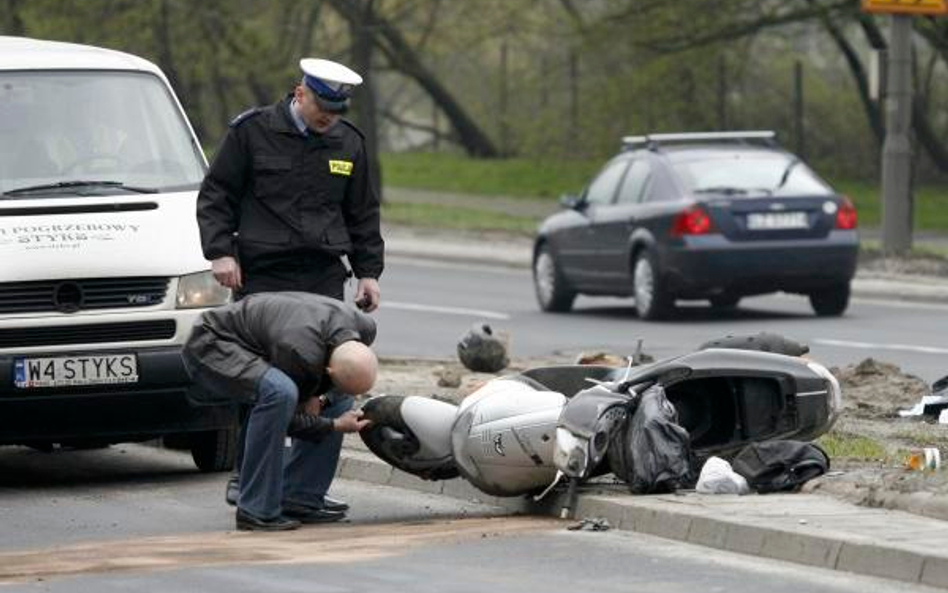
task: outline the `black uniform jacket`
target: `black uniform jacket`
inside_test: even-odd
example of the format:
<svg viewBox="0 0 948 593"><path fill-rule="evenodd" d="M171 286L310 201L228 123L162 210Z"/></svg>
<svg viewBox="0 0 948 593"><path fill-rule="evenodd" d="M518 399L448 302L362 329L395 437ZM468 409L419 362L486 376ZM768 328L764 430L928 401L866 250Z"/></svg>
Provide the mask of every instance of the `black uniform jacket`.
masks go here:
<svg viewBox="0 0 948 593"><path fill-rule="evenodd" d="M200 391L194 389L190 395L193 403L252 402L256 394L257 383L270 366L276 367L293 379L299 389L300 400L327 391L332 384L325 375L325 368L332 349L345 341L357 340L369 345L375 340L376 326L373 319L352 306L325 296L299 292L274 292L251 295L235 303L209 310L202 314L184 348L183 354L186 365Z"/></svg>
<svg viewBox="0 0 948 593"><path fill-rule="evenodd" d="M380 207L378 194L370 179L366 153L361 133L349 122L342 120L326 133L300 134L289 113L290 96L276 104L248 111L233 120L202 184L197 203L197 214L204 254L209 261L227 255L238 257L243 269L252 273L303 253L348 254L355 276L361 278L377 278L382 274L384 245L380 232Z"/></svg>

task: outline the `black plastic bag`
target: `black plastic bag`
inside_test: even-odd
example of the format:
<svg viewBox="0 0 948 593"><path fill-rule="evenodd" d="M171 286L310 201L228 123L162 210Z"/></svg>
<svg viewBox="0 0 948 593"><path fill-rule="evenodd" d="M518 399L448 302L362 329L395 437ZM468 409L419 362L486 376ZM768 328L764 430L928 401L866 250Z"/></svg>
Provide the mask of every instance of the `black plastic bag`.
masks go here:
<svg viewBox="0 0 948 593"><path fill-rule="evenodd" d="M627 483L632 492L640 494L673 492L679 488L691 486L694 482L693 461L689 433L678 422L677 412L666 396L663 387L654 384L641 395L636 409L625 430L616 431L609 449L610 467L615 475Z"/></svg>
<svg viewBox="0 0 948 593"><path fill-rule="evenodd" d="M829 455L820 447L813 443L789 440L777 440L748 445L735 456L731 462L733 470L744 477L752 489L762 494L777 492L796 492L806 482L825 473L830 467Z"/></svg>

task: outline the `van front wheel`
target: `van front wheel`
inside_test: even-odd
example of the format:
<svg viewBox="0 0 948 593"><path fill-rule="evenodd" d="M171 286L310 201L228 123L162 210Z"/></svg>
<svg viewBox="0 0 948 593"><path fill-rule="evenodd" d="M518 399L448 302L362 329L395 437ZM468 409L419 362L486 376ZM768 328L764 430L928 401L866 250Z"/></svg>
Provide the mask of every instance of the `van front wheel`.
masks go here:
<svg viewBox="0 0 948 593"><path fill-rule="evenodd" d="M232 469L235 461L237 444L237 430L233 428L193 433L189 435L189 447L196 466L203 472L215 472L228 471Z"/></svg>

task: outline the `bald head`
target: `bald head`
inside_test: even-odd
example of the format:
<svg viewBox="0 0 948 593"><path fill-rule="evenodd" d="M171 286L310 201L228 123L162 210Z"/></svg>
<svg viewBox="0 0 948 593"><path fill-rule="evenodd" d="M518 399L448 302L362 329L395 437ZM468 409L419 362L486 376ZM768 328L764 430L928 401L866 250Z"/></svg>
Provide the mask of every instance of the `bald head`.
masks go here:
<svg viewBox="0 0 948 593"><path fill-rule="evenodd" d="M369 347L359 341L348 341L339 345L332 351L327 369L330 377L336 387L348 394L357 395L363 394L369 391L375 383L378 364L376 356Z"/></svg>

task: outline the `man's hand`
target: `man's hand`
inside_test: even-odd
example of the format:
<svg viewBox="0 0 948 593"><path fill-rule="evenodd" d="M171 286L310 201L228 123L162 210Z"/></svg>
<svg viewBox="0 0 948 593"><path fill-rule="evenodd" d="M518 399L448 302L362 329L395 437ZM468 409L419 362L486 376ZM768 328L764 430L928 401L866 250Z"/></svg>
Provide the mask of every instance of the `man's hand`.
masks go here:
<svg viewBox="0 0 948 593"><path fill-rule="evenodd" d="M221 285L234 290L241 288L242 284L242 276L240 267L235 258L231 256L223 256L212 261L212 272L214 277Z"/></svg>
<svg viewBox="0 0 948 593"><path fill-rule="evenodd" d="M358 432L370 425L371 421L367 419L363 419L363 412L360 410L350 410L333 420L333 431L348 433Z"/></svg>
<svg viewBox="0 0 948 593"><path fill-rule="evenodd" d="M355 302L360 309L365 312L372 312L378 308L380 300L380 288L377 279L371 278L359 278L356 291L354 296Z"/></svg>

